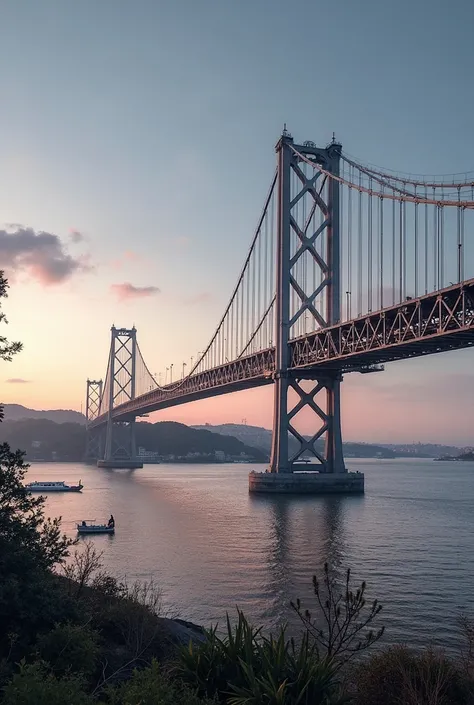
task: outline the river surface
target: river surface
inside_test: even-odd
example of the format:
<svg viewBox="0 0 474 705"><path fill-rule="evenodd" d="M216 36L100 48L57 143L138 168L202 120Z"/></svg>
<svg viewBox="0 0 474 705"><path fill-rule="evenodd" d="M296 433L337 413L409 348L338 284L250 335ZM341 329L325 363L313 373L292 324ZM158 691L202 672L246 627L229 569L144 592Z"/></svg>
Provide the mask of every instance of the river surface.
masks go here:
<svg viewBox="0 0 474 705"><path fill-rule="evenodd" d="M248 471L259 466L237 465L148 465L136 471L112 471L79 464L32 464L27 479L83 481L83 494L52 494L47 497L46 510L50 516L62 515L64 532L75 537L75 522L84 519L105 522L112 512L116 520L116 536L97 536L93 538L109 571L128 580L153 578L162 588L165 613L206 625L221 621L239 605L251 619L269 629L288 620L290 630L296 633L299 621L288 604L298 596L306 607L314 606L310 577L328 560L341 575L350 566L355 579L367 581L367 597L377 597L384 606L380 619L386 626L386 641L455 646L458 639L457 620L462 611L474 612L474 464L425 461L349 460L349 468L366 472L366 495L357 497L268 497L248 495Z"/></svg>

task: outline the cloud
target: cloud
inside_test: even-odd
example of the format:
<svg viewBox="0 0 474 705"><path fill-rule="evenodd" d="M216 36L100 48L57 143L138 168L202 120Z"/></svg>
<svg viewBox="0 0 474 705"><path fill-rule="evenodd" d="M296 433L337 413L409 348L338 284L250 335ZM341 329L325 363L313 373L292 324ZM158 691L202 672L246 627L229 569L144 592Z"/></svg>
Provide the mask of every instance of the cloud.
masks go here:
<svg viewBox="0 0 474 705"><path fill-rule="evenodd" d="M75 244L76 244L85 240L85 238L84 234L79 231L75 229L70 229L69 233L69 237L71 241Z"/></svg>
<svg viewBox="0 0 474 705"><path fill-rule="evenodd" d="M69 254L65 245L57 235L17 225L13 231L0 230L0 262L5 269L10 269L13 273L24 271L44 285L49 285L62 283L79 271L88 271L92 268L87 262L87 257L75 257Z"/></svg>
<svg viewBox="0 0 474 705"><path fill-rule="evenodd" d="M136 298L143 298L152 296L160 293L160 288L153 286L146 286L142 287L133 285L128 282L120 284L112 284L110 288L120 301Z"/></svg>
<svg viewBox="0 0 474 705"><path fill-rule="evenodd" d="M20 378L11 378L6 380L6 383L15 384L24 384L29 383L32 381Z"/></svg>
<svg viewBox="0 0 474 705"><path fill-rule="evenodd" d="M185 304L191 306L197 305L209 302L214 297L208 292L201 292L187 298L183 299Z"/></svg>

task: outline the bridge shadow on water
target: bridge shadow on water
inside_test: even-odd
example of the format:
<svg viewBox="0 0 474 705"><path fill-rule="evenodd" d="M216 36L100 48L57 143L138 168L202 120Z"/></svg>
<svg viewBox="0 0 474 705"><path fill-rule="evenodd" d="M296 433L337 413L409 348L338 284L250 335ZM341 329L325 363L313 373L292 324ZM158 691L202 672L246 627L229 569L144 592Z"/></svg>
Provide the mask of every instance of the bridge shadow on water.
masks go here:
<svg viewBox="0 0 474 705"><path fill-rule="evenodd" d="M289 600L295 601L299 596L304 607L313 610L316 604L312 586L312 577L315 573L321 578L325 562L329 565L338 583L342 584L345 578L347 568L351 567L347 562L350 526L348 517L353 515L354 505L362 505L365 500L364 496L342 496L338 495L312 496L283 495L279 496L259 495L250 494L249 501L267 515L271 524L267 557L268 576L273 588L274 602L271 609L276 623L289 623L292 632L299 619L290 609Z"/></svg>

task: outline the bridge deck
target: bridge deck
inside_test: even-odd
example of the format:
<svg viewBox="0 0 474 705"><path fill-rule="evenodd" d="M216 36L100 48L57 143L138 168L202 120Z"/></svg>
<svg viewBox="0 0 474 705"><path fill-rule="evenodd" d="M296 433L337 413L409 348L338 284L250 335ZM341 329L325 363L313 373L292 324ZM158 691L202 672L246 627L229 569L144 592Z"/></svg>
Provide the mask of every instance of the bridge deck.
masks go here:
<svg viewBox="0 0 474 705"><path fill-rule="evenodd" d="M312 333L291 342L291 368L294 375L317 376L332 371L352 372L370 364L382 363L464 348L474 345L474 279L421 297ZM180 382L148 392L113 409L113 418L119 421L173 406L271 383L275 366L274 349L270 348L254 354L189 377ZM89 424L93 428L106 422L108 414L102 414Z"/></svg>

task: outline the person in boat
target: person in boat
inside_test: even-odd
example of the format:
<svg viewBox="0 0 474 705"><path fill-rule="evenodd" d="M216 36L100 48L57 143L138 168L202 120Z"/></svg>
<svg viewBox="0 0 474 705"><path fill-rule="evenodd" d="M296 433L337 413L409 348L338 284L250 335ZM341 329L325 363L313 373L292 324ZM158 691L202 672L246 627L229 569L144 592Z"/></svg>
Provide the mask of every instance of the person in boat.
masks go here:
<svg viewBox="0 0 474 705"><path fill-rule="evenodd" d="M113 516L111 513L111 515L108 522L108 527L111 528L115 526L115 521Z"/></svg>
<svg viewBox="0 0 474 705"><path fill-rule="evenodd" d="M82 522L82 526L86 526L86 521L83 520Z"/></svg>

